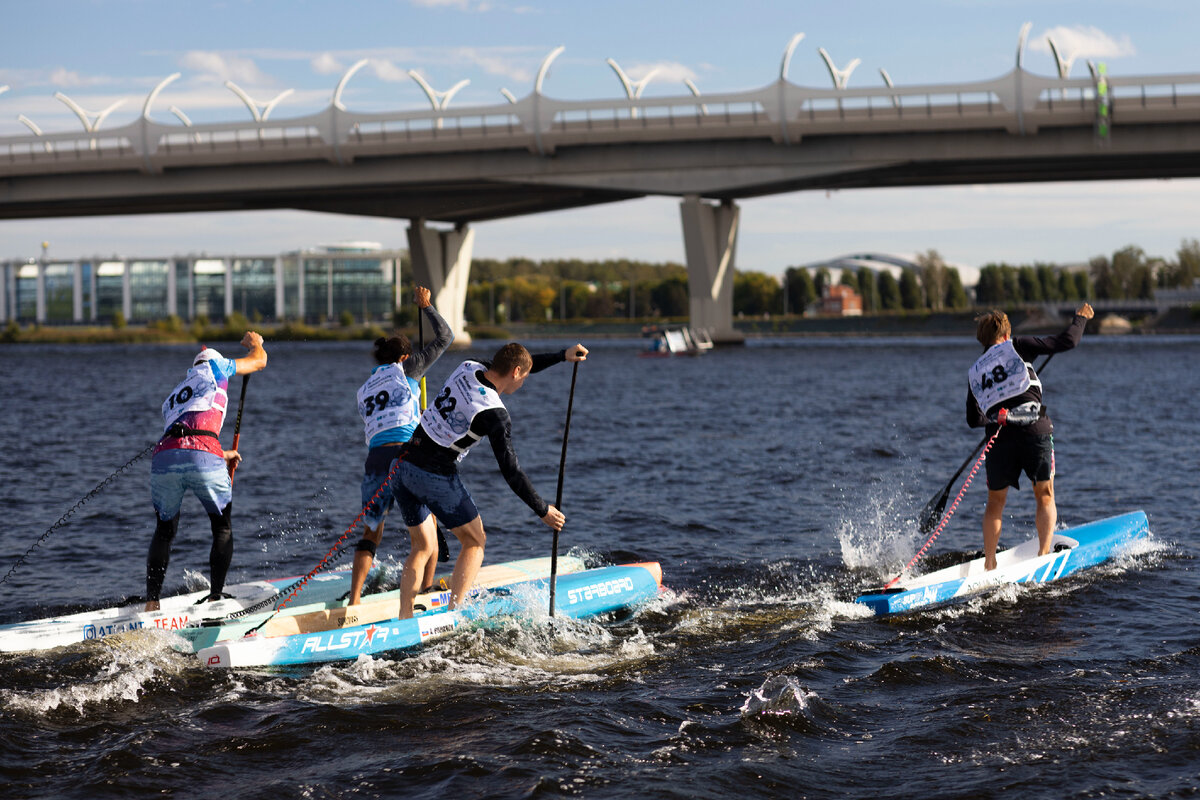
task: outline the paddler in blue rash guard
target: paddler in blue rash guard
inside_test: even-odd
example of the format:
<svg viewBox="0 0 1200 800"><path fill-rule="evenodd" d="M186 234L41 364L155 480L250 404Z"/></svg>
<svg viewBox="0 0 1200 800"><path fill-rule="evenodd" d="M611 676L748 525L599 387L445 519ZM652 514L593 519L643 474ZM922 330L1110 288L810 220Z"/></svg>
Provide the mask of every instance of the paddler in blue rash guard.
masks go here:
<svg viewBox="0 0 1200 800"><path fill-rule="evenodd" d="M480 514L457 473L457 464L473 445L488 438L498 465L509 486L550 529L560 530L566 519L562 513L540 497L519 465L512 446L510 417L500 395L516 393L529 375L564 361L585 361L589 351L579 344L562 351L531 356L524 346L512 342L499 349L491 361L467 361L458 367L423 413L410 442L402 448L402 460L392 478L391 486L413 543L402 573L400 618L411 617L419 578L436 552L434 513L452 531L462 545L451 579L451 607L457 607L470 590L483 561L486 537Z"/></svg>
<svg viewBox="0 0 1200 800"><path fill-rule="evenodd" d="M369 449L365 462L361 490L364 532L355 552L349 606L360 602L362 588L382 537L385 517L394 502L390 489L384 488L379 499L374 498L386 480L392 463L402 444L409 440L418 423L421 410L419 406L419 380L452 343L453 335L450 327L432 306L430 289L417 286L414 291L414 302L433 328L433 342L413 354L410 340L405 335L375 340L373 354L377 365L357 393L358 410L364 424L364 435ZM430 559L424 573L423 587L432 584L437 559Z"/></svg>
<svg viewBox="0 0 1200 800"><path fill-rule="evenodd" d="M242 460L237 450L223 451L218 437L226 415L228 380L236 374L247 375L265 368L268 357L260 334L248 330L240 343L248 350L247 356L234 360L225 358L217 350L205 347L195 358L184 380L175 387L163 402L164 433L152 454L150 489L157 522L147 557L146 598L145 612L159 611L161 590L168 564L172 542L177 532L183 495L189 490L196 495L210 519L213 541L210 553L210 600L220 600L233 550L231 523L232 484L229 472Z"/></svg>
<svg viewBox="0 0 1200 800"><path fill-rule="evenodd" d="M1018 488L1022 470L1033 483L1040 556L1048 553L1057 519L1053 482L1055 470L1052 424L1042 400L1042 385L1030 361L1038 355L1059 353L1074 348L1081 340L1086 322L1094 316L1092 307L1084 302L1065 331L1053 336L1011 336L1011 324L1003 311L993 310L976 318L978 339L985 349L984 354L969 368L966 412L968 425L973 428L984 427L989 438L1003 422L1006 430L996 438L985 459L988 496L982 524L986 570L994 570L1008 486Z"/></svg>

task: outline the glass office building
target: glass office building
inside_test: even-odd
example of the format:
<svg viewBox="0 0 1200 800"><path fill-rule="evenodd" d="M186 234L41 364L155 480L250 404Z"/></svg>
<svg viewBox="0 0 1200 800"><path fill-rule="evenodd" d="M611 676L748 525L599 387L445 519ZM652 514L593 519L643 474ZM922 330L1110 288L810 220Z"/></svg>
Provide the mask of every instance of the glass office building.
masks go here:
<svg viewBox="0 0 1200 800"><path fill-rule="evenodd" d="M387 322L398 306L400 269L406 251L384 251L378 243L358 242L291 252L275 256L177 257L166 259L88 259L71 262L49 261L0 262L0 321L54 324L87 323L110 324L120 312L128 322L145 323L175 315L186 321L202 318L218 322L237 312L252 320L298 320L310 323L335 322L348 312L358 322Z"/></svg>

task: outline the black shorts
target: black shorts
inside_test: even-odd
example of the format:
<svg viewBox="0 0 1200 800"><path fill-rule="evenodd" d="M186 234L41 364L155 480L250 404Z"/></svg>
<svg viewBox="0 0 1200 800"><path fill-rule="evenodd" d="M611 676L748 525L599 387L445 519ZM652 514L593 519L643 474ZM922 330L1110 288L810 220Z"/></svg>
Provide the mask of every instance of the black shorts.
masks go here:
<svg viewBox="0 0 1200 800"><path fill-rule="evenodd" d="M1019 475L1023 472L1035 483L1051 480L1055 473L1053 434L1030 434L1010 426L1002 431L987 454L985 462L988 490L1002 490L1010 486L1019 489Z"/></svg>

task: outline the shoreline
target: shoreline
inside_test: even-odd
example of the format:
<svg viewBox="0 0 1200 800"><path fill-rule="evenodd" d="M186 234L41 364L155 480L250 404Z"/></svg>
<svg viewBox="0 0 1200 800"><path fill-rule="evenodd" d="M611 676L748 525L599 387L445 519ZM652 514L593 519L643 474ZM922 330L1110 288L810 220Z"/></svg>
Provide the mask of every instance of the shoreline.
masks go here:
<svg viewBox="0 0 1200 800"><path fill-rule="evenodd" d="M372 341L391 332L381 324L331 325L311 325L289 322L274 325L249 323L243 327L238 319L235 326L192 325L185 327L153 323L116 328L111 326L81 326L17 325L11 322L0 331L0 344L176 344L239 341L247 328L260 331L268 341ZM935 337L972 337L977 310L961 312L918 312L847 317L776 317L735 319L733 327L748 339L775 338L866 338L900 336ZM687 325L686 320L610 320L499 324L467 327L473 341L562 337L602 339L640 339L644 326L673 327ZM1162 314L1130 321L1101 313L1087 325L1089 335L1200 335L1200 309L1173 308ZM1069 322L1069 317L1049 318L1039 309L1013 309L1008 311L1015 334L1043 334L1057 332ZM417 330L403 327L392 329L413 337Z"/></svg>

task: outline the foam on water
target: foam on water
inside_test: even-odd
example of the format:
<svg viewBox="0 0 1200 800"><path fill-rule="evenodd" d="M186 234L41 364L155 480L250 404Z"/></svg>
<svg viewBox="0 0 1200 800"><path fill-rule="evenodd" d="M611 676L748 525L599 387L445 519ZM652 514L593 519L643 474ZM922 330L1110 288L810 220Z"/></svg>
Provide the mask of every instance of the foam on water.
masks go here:
<svg viewBox="0 0 1200 800"><path fill-rule="evenodd" d="M193 664L188 656L177 653L170 646L169 637L153 631L137 631L88 642L85 646L88 650L87 657L59 673L64 679L60 685L50 688L0 690L0 705L14 713L39 715L51 711L68 710L83 717L95 709L103 709L126 702L138 703L152 682L177 676ZM70 671L86 665L95 665L90 673L71 679Z"/></svg>

